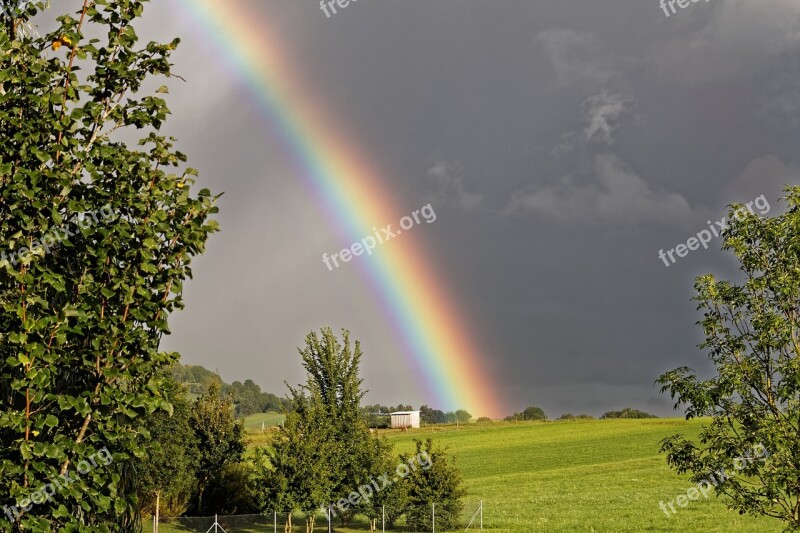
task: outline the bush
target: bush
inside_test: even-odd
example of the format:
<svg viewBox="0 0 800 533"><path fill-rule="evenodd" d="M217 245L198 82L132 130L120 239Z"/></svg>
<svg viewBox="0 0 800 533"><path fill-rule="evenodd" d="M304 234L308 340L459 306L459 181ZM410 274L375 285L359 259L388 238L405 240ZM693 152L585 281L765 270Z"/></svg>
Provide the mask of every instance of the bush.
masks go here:
<svg viewBox="0 0 800 533"><path fill-rule="evenodd" d="M492 423L493 421L491 418L483 416L484 417L480 417L477 419L477 423Z"/></svg>
<svg viewBox="0 0 800 533"><path fill-rule="evenodd" d="M413 531L428 531L432 530L431 504L436 503L436 530L447 530L460 529L463 525L460 520L460 514L464 506L461 498L466 494L463 485L463 476L454 463L454 459L446 454L446 449L434 448L432 439L427 439L424 444L416 439L416 457L426 457L427 468L414 468L405 480L409 509L407 513L407 522ZM400 461L410 465L413 460L411 456L401 454Z"/></svg>

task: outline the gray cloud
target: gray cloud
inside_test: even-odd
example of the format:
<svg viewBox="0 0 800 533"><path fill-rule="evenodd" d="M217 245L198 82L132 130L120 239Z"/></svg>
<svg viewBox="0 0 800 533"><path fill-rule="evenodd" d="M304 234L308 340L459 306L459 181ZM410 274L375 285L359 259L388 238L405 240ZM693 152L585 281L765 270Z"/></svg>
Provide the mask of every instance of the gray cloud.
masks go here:
<svg viewBox="0 0 800 533"><path fill-rule="evenodd" d="M582 182L570 175L564 176L551 185L543 187L529 186L512 194L507 212L518 214L529 212L537 213L564 223L594 223L637 224L644 221L670 222L685 216L691 209L688 201L678 194L654 191L648 183L633 171L615 155L601 154L594 159L594 173L590 180Z"/></svg>
<svg viewBox="0 0 800 533"><path fill-rule="evenodd" d="M586 85L593 87L605 85L614 75L614 71L610 66L605 64L601 50L601 46L592 34L570 29L561 28L542 31L536 36L546 52L547 56L555 72L557 85L564 86L575 84Z"/></svg>
<svg viewBox="0 0 800 533"><path fill-rule="evenodd" d="M459 164L445 161L437 161L432 167L428 169L428 175L431 179L435 188L435 192L429 195L428 200L439 205L447 205L454 206L465 211L472 211L480 206L482 199L481 195L466 191L461 174L461 169Z"/></svg>
<svg viewBox="0 0 800 533"><path fill-rule="evenodd" d="M619 121L628 110L633 100L622 95L609 93L605 91L585 99L584 105L587 109L587 125L583 132L588 141L600 142L610 145L614 143L614 134L619 125Z"/></svg>
<svg viewBox="0 0 800 533"><path fill-rule="evenodd" d="M767 69L775 58L792 51L796 53L800 40L800 4L794 0L729 0L722 2L695 5L669 18L669 23L676 26L672 36L662 41L653 41L652 64L660 79L673 84L696 84L739 79ZM692 26L698 23L701 29L693 31Z"/></svg>

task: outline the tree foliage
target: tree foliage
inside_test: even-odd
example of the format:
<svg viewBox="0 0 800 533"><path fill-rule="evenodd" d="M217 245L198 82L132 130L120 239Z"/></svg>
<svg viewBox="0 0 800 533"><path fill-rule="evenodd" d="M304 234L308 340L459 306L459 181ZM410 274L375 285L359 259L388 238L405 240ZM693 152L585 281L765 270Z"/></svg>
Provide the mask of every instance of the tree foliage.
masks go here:
<svg viewBox="0 0 800 533"><path fill-rule="evenodd" d="M741 513L770 516L783 520L789 530L800 530L800 359L800 187L787 188L787 213L771 218L762 218L737 205L731 206L730 225L724 233L723 249L732 252L740 263L740 282L720 280L711 275L700 276L695 282L696 300L703 315L700 325L706 337L700 347L706 351L717 372L708 379L701 379L689 367L680 367L661 376L657 383L676 400L675 408L685 407L687 418L709 416L713 421L702 430L699 444L678 434L661 442L669 465L679 472L691 472L696 481L719 469L737 470L739 474L716 486L716 493L728 496L727 504ZM754 448L766 449L767 460L742 461L741 457Z"/></svg>
<svg viewBox="0 0 800 533"><path fill-rule="evenodd" d="M30 22L49 3L34 0L0 12L0 273L0 394L4 411L0 412L0 502L27 499L38 484L67 473L76 462L107 447L114 462L95 470L47 500L20 513L13 526L0 514L0 525L41 531L68 526L74 531L128 531L136 528L137 506L130 460L148 437L143 418L159 409L172 409L161 391L159 373L178 357L158 350L171 312L182 307L183 282L191 276L190 259L203 252L207 236L218 228L209 216L216 212L210 191L191 192L195 170L183 167L187 157L174 149L173 140L158 133L169 113L162 87L152 94L142 89L151 77L171 77L170 56L179 42L139 44L134 24L143 12L144 0L85 1L80 13L59 16L52 31L40 36ZM133 147L119 139L126 129L141 140Z"/></svg>
<svg viewBox="0 0 800 533"><path fill-rule="evenodd" d="M463 526L460 521L460 515L463 509L462 497L467 493L463 487L463 476L456 466L453 458L448 456L445 449L435 447L431 438L423 442L415 439L417 457L424 455L428 458L429 468L412 468L404 481L406 486L408 507L406 515L408 524L416 531L428 531L432 529L432 507L435 503L436 529L444 531L458 529ZM401 454L400 461L407 463L412 462L412 456Z"/></svg>
<svg viewBox="0 0 800 533"><path fill-rule="evenodd" d="M190 423L192 405L186 397L186 388L169 377L164 378L162 391L165 398L173 407L172 413L158 411L146 419L146 427L149 432L145 456L134 461L140 510L147 513L154 513L157 499L162 515L177 516L186 511L195 494L196 484L196 474L199 458L198 440Z"/></svg>
<svg viewBox="0 0 800 533"><path fill-rule="evenodd" d="M505 420L510 421L519 421L542 420L546 420L546 416L544 410L538 407L532 406L527 408L521 413L516 413L512 415L505 418Z"/></svg>
<svg viewBox="0 0 800 533"><path fill-rule="evenodd" d="M231 399L222 395L218 386L214 382L205 395L199 397L193 405L189 422L195 434L198 444L199 455L197 466L198 493L192 511L202 514L216 514L224 511L225 501L206 497L206 492L221 482L226 468L241 461L246 448L244 423L235 419ZM221 494L218 490L213 494Z"/></svg>

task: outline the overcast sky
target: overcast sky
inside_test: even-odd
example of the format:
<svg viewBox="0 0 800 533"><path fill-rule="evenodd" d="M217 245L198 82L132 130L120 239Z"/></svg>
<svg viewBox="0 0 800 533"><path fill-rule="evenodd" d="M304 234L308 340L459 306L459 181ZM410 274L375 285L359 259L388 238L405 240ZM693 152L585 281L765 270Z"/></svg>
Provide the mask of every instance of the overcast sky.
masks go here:
<svg viewBox="0 0 800 533"><path fill-rule="evenodd" d="M693 278L703 273L734 276L735 266L716 240L667 266L657 252L674 248L724 216L727 204L765 198L773 215L784 184L797 184L800 177L800 3L796 0L714 0L692 3L667 17L655 0L361 0L327 18L316 0L240 0L279 30L281 46L323 107L335 113L359 150L381 169L400 206L412 211L430 200L438 221L415 229L413 236L432 252L424 260L447 281L473 335L487 351L486 361L508 413L537 404L552 418L568 412L596 414L629 406L666 416L673 412L669 401L652 384L661 373L684 364L707 372L692 294ZM199 183L225 195L220 202L222 232L212 236L206 254L195 261L195 280L186 286L186 309L171 318L173 333L164 348L182 352L184 362L218 370L226 381L253 379L268 391L284 394L284 384L303 380L297 349L307 332L325 325L348 328L364 345L363 375L369 402L435 404L399 347L389 320L357 267L329 272L320 261L321 254L348 246L329 226L274 134L275 127L251 96L246 81L212 49L213 43L184 11L186 2L159 0L149 7L141 35L165 40L177 35L184 40L175 58L175 71L187 80L170 84L172 116L166 127L200 173Z"/></svg>

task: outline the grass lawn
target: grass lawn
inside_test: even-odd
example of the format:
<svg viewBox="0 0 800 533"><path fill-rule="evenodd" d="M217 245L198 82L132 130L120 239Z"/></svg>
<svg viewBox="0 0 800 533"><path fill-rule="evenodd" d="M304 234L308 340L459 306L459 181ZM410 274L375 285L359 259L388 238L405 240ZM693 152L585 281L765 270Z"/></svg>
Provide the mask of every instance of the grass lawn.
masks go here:
<svg viewBox="0 0 800 533"><path fill-rule="evenodd" d="M562 532L720 532L729 533L778 532L783 529L778 521L739 515L727 509L712 493L707 500L702 497L682 508L675 504L676 514L668 518L659 508L659 501L669 502L693 486L686 476L679 476L667 468L664 455L658 453L659 440L677 432L696 437L704 420L687 422L680 419L643 419L639 420L604 420L470 424L466 426L429 427L405 432L387 430L383 432L395 446L397 452L413 452L413 439L433 437L438 444L448 446L457 459L466 481L468 511L474 510L481 498L484 502L484 528L497 533ZM243 521L226 531L272 531L271 526L249 526ZM160 527L161 533L196 530ZM340 533L365 530L335 528ZM269 435L262 435L258 443L264 444Z"/></svg>
<svg viewBox="0 0 800 533"><path fill-rule="evenodd" d="M283 423L285 416L281 413L269 412L271 413L257 413L243 418L245 425L245 429L249 432L260 432L263 423L265 427L278 426Z"/></svg>

